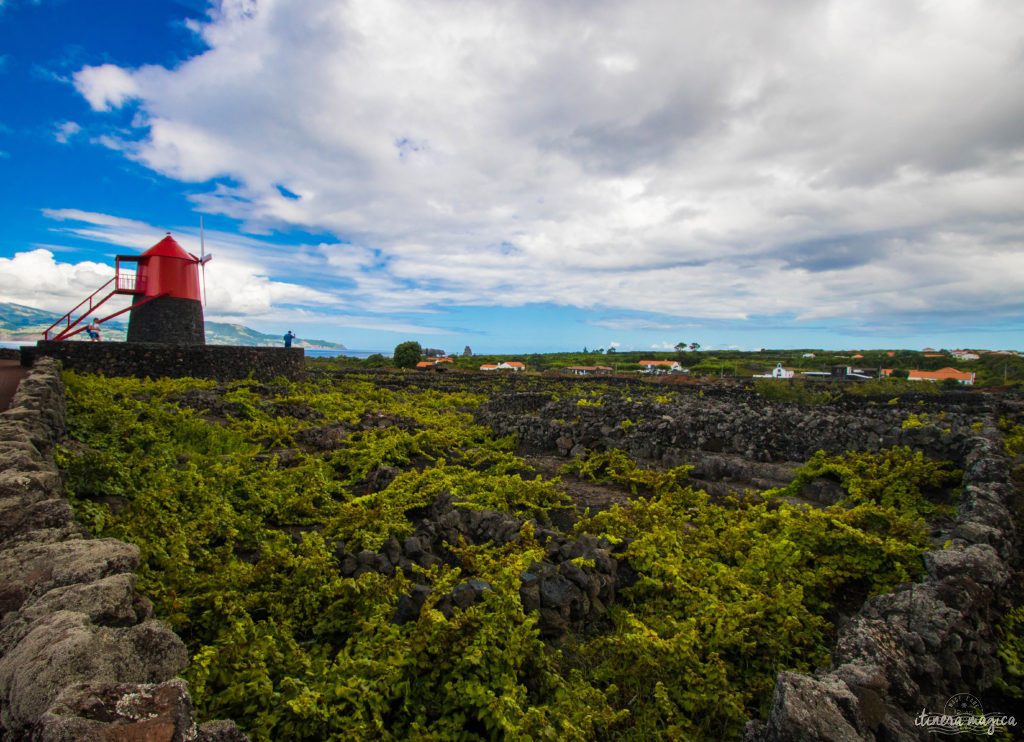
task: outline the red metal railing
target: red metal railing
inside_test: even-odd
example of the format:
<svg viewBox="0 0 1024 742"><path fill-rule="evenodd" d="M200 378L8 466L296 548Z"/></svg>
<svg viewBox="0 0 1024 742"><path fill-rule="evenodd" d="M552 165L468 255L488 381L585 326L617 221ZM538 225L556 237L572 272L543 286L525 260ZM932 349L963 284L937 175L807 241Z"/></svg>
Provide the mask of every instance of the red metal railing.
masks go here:
<svg viewBox="0 0 1024 742"><path fill-rule="evenodd" d="M139 262L128 256L116 256L115 268L116 286L115 290L117 293L134 294L139 294L144 293L145 287L145 280L139 280L137 269L127 272L122 266L122 262Z"/></svg>
<svg viewBox="0 0 1024 742"><path fill-rule="evenodd" d="M141 293L141 286L138 290L136 286L138 278L136 272L126 273L119 272L116 277L117 281L116 290L119 293L131 293L129 294Z"/></svg>
<svg viewBox="0 0 1024 742"><path fill-rule="evenodd" d="M115 281L116 277L109 280L85 299L64 315L43 332L45 340L60 340L82 331L80 327L76 333L70 332L77 325L89 314L104 303L114 294L113 290L99 301L94 302L95 297ZM72 322L72 315L86 305L88 305L80 317ZM51 338L50 334L56 327L63 323L67 325Z"/></svg>
<svg viewBox="0 0 1024 742"><path fill-rule="evenodd" d="M70 313L64 316L68 318L68 326L58 334L51 339L48 334L56 324L58 324L65 319L63 318L53 326L44 332L44 339L58 341L67 339L76 335L86 330L86 327L79 327L74 329L91 311L90 309L72 323L70 320ZM152 300L167 295L167 291L158 295L145 297L141 300L132 304L97 321L101 324ZM93 309L99 306L116 293L112 292L102 300L93 305Z"/></svg>
<svg viewBox="0 0 1024 742"><path fill-rule="evenodd" d="M121 262L132 260L123 256L118 256L115 266L115 275L89 296L64 315L43 332L45 340L64 340L82 332L86 328L78 326L84 319L116 294L127 294L136 295L144 293L146 282L140 281L136 270L130 272L122 270ZM148 297L142 301L137 302L126 308L99 320L102 323L156 297ZM115 286L102 299L96 300L97 296L112 284ZM82 307L85 307L78 319L71 319ZM64 324L62 328L55 330L58 326Z"/></svg>

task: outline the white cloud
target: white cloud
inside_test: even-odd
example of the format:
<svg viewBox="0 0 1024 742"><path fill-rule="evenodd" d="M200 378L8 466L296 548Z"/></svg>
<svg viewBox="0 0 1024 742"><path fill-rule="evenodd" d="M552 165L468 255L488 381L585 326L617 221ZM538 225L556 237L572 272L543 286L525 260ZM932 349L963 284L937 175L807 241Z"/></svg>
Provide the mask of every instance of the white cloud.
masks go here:
<svg viewBox="0 0 1024 742"><path fill-rule="evenodd" d="M27 305L45 310L63 313L71 309L114 276L113 266L88 261L73 264L55 261L53 252L43 249L29 251L15 253L14 258L0 258L0 301ZM119 297L112 306L119 308L125 304Z"/></svg>
<svg viewBox="0 0 1024 742"><path fill-rule="evenodd" d="M716 4L659 0L613 0L601 3L424 3L407 0L310 0L300 5L279 0L232 0L215 7L210 23L193 25L210 49L173 69L88 67L75 74L75 86L96 111L137 101L140 139L106 138L107 144L166 176L197 183L225 178L195 199L200 208L242 219L255 232L295 226L334 232L340 242L297 248L292 274L267 246L223 235L228 255L251 267L244 288L217 271L231 295L218 293L217 302L254 311L284 303L325 303L343 310L403 312L451 305L549 303L721 319L790 314L808 318L888 316L923 311L1020 311L1024 167L1024 59L1019 52L1024 5L999 0L768 4L738 0ZM277 278L316 279L308 294Z"/></svg>
<svg viewBox="0 0 1024 742"><path fill-rule="evenodd" d="M123 238L124 230L152 229L149 225L139 221L93 212L89 212L76 209L43 209L42 212L47 218L60 221L69 221L82 222L101 227L118 227L118 237Z"/></svg>
<svg viewBox="0 0 1024 742"><path fill-rule="evenodd" d="M73 121L66 121L57 125L55 131L54 136L57 142L63 144L67 144L74 135L81 131L81 126Z"/></svg>
<svg viewBox="0 0 1024 742"><path fill-rule="evenodd" d="M140 95L140 87L136 75L112 64L104 64L99 66L85 67L75 73L73 77L75 87L86 99L92 108L97 111L103 111L122 106L127 101Z"/></svg>

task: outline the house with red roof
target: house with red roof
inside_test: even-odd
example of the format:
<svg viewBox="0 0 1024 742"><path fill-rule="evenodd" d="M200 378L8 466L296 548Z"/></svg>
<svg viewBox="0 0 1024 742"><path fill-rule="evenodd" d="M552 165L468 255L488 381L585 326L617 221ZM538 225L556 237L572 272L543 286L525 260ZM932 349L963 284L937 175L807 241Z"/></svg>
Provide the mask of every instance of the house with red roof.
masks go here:
<svg viewBox="0 0 1024 742"><path fill-rule="evenodd" d="M506 371L510 370L518 372L527 369L524 363L517 361L503 361L497 364L484 364L480 366L480 370L489 371L503 370Z"/></svg>
<svg viewBox="0 0 1024 742"><path fill-rule="evenodd" d="M965 361L972 360L980 360L980 355L969 350L964 349L952 350L951 355L956 359Z"/></svg>
<svg viewBox="0 0 1024 742"><path fill-rule="evenodd" d="M968 385L973 385L975 380L976 374L972 372L962 372L956 369L950 367L946 367L937 371L928 371L910 370L908 374L908 380L915 381L915 380L932 381L943 381L947 379L952 379L961 384Z"/></svg>

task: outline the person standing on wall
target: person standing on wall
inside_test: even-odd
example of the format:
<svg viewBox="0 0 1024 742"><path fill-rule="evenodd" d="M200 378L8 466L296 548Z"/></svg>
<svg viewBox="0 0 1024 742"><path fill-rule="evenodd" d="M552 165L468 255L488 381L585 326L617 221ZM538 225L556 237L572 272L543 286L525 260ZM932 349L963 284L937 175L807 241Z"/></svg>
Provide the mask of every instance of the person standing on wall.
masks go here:
<svg viewBox="0 0 1024 742"><path fill-rule="evenodd" d="M97 342L101 340L100 333L100 326L97 318L94 317L92 323L86 327L86 331L92 342Z"/></svg>
<svg viewBox="0 0 1024 742"><path fill-rule="evenodd" d="M284 336L284 347L288 348L292 347L292 341L296 336L290 329Z"/></svg>

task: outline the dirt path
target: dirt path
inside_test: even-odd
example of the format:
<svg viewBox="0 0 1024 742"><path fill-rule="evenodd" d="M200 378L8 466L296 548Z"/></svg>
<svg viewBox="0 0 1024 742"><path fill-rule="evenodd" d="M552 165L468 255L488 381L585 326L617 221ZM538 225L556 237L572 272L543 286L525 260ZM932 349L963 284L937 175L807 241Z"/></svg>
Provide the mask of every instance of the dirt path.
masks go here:
<svg viewBox="0 0 1024 742"><path fill-rule="evenodd" d="M8 409L12 398L20 382L28 374L28 369L21 366L19 361L15 360L0 360L0 411L4 411Z"/></svg>
<svg viewBox="0 0 1024 742"><path fill-rule="evenodd" d="M580 511L589 508L592 514L605 510L615 504L626 504L631 498L631 492L612 483L586 481L577 479L575 475L563 475L559 489L566 492ZM546 480L559 476L561 467L570 460L556 456L524 456L525 461L531 466Z"/></svg>

